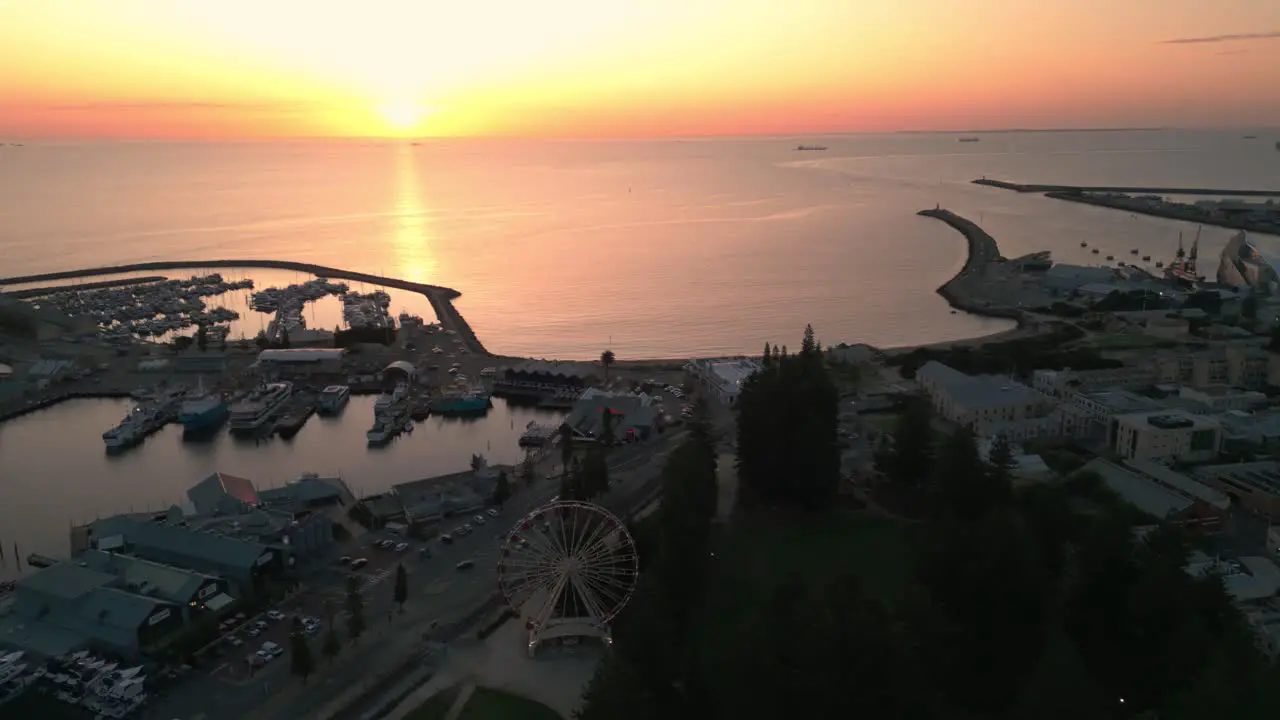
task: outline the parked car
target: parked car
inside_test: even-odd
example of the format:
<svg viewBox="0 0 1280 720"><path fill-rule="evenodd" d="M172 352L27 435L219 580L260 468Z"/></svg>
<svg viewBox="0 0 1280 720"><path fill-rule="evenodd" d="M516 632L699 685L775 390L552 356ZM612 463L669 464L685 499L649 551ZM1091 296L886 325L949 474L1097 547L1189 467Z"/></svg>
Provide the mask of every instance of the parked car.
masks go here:
<svg viewBox="0 0 1280 720"><path fill-rule="evenodd" d="M278 610L271 610L266 613L266 616L271 620L276 621L280 621L286 618L286 614Z"/></svg>
<svg viewBox="0 0 1280 720"><path fill-rule="evenodd" d="M405 552L409 547L409 543L402 542L397 544L394 548L396 552Z"/></svg>
<svg viewBox="0 0 1280 720"><path fill-rule="evenodd" d="M364 567L368 564L368 560L364 558L357 558L351 562L350 568L357 570Z"/></svg>
<svg viewBox="0 0 1280 720"><path fill-rule="evenodd" d="M446 533L440 536L440 541L445 544L452 544L453 538L451 535Z"/></svg>
<svg viewBox="0 0 1280 720"><path fill-rule="evenodd" d="M499 511L494 508L490 508L486 513L492 517L499 517Z"/></svg>
<svg viewBox="0 0 1280 720"><path fill-rule="evenodd" d="M464 560L457 563L456 568L459 571L464 571L470 569L474 567L474 562L470 560Z"/></svg>

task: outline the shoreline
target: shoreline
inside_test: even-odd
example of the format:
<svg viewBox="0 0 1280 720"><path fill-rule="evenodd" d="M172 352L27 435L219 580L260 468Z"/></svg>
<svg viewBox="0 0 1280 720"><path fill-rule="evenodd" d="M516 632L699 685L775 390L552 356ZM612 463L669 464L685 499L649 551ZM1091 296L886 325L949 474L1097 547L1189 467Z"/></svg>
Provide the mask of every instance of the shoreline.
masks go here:
<svg viewBox="0 0 1280 720"><path fill-rule="evenodd" d="M1001 306L991 306L990 301L979 299L982 280L991 265L1002 262L1004 259L994 238L971 220L939 207L920 211L916 215L938 219L962 234L967 241L968 255L959 273L935 290L947 301L952 308L979 316L1012 319L1022 325L1022 311ZM980 287L971 287L976 282Z"/></svg>
<svg viewBox="0 0 1280 720"><path fill-rule="evenodd" d="M1164 195L1210 195L1252 197L1280 197L1280 190L1192 188L1161 187L1083 186L1044 184L1024 184L985 178L971 180L972 184L1014 191L1020 193L1062 193L1103 192L1133 194Z"/></svg>

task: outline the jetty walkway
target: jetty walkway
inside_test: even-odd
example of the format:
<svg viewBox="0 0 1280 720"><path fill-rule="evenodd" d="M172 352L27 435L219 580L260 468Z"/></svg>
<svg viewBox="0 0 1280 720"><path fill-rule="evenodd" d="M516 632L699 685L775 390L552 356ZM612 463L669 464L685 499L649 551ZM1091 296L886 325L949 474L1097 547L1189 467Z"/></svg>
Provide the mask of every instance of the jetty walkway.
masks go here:
<svg viewBox="0 0 1280 720"><path fill-rule="evenodd" d="M486 356L490 355L465 319L451 303L462 294L453 288L409 281L401 279L294 261L259 259L233 259L229 260L156 261L0 278L0 286L52 281L136 272L185 269L224 268L257 268L287 270L311 274L324 278L361 282L421 293L427 297L443 328L454 331L470 352Z"/></svg>
<svg viewBox="0 0 1280 720"><path fill-rule="evenodd" d="M1075 193L1092 192L1157 195L1196 195L1254 197L1280 197L1280 190L1192 188L1158 187L1092 186L1055 185L1041 184L1021 184L985 178L970 181L974 184L1009 190L1021 193Z"/></svg>
<svg viewBox="0 0 1280 720"><path fill-rule="evenodd" d="M991 281L984 279L992 266L1003 261L998 245L993 237L972 221L944 209L936 208L918 211L917 215L934 218L943 221L965 236L968 247L968 257L959 274L937 289L953 308L978 315L1003 318L1020 319L1023 313L1016 308L993 302L984 291L984 286Z"/></svg>

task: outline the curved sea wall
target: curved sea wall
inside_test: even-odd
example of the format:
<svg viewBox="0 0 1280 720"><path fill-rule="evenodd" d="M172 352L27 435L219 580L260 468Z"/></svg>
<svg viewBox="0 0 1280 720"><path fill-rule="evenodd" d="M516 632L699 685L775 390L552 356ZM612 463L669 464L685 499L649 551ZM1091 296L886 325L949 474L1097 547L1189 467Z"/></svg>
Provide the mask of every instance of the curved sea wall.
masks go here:
<svg viewBox="0 0 1280 720"><path fill-rule="evenodd" d="M982 283L981 276L985 274L988 266L1003 259L995 239L974 222L947 210L937 208L919 211L918 215L941 220L960 232L967 240L968 256L960 272L937 289L938 293L945 298L952 307L976 315L1021 320L1022 312L1016 308L995 305L981 295Z"/></svg>
<svg viewBox="0 0 1280 720"><path fill-rule="evenodd" d="M465 319L452 304L452 300L461 296L460 292L452 288L409 281L401 279L294 261L257 259L233 259L228 260L172 261L157 261L0 278L0 286L99 276L134 272L185 269L220 268L255 268L288 270L307 273L326 278L361 282L421 293L427 297L442 326L455 332L470 352L482 355L490 355Z"/></svg>

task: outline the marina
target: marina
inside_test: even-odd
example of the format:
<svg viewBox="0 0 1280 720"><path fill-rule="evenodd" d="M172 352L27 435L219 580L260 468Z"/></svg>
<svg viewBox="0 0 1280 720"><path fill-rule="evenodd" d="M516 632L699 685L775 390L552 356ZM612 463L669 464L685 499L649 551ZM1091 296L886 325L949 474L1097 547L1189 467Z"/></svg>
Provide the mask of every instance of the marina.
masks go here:
<svg viewBox="0 0 1280 720"><path fill-rule="evenodd" d="M435 417L413 422L413 432L402 432L384 447L369 449L366 434L373 422L375 395L356 395L339 415L314 415L291 440L229 433L226 428L196 439L185 433L176 422L159 427L145 442L124 453L104 453L99 435L138 404L132 398L70 400L0 425L0 448L26 447L27 453L0 451L0 477L24 479L21 483L6 483L6 502L0 510L0 524L6 528L5 541L20 540L24 554L34 552L54 557L66 556L68 521L79 523L112 513L158 509L185 502L185 490L198 479L218 471L262 479L264 486L281 485L305 470L344 476L360 496L380 492L405 479L447 473L468 465L473 454L482 452L495 463L516 464L524 455L518 441L530 422L555 426L564 413L510 405L498 398L485 417L463 419ZM0 577L10 577L16 569L11 561Z"/></svg>

